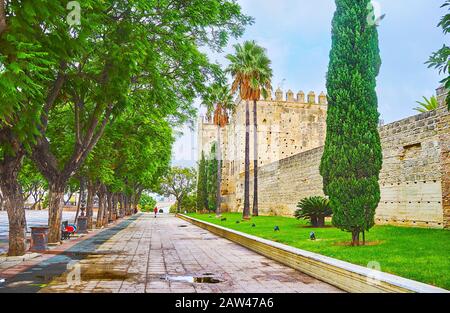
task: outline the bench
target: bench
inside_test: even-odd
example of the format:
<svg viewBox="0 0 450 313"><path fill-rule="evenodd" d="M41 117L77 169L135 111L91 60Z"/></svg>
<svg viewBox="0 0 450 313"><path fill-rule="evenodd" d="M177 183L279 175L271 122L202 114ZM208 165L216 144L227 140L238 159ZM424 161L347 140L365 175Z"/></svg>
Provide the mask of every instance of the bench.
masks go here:
<svg viewBox="0 0 450 313"><path fill-rule="evenodd" d="M61 231L61 240L66 240L70 239L70 236L75 233L76 229L77 228L73 225L70 225L68 221L64 221L62 222Z"/></svg>

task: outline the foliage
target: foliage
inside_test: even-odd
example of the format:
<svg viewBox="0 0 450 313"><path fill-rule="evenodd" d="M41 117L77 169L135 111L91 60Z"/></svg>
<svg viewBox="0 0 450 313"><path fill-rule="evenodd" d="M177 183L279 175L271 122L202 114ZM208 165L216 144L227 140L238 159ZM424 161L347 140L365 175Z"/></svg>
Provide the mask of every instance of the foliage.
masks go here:
<svg viewBox="0 0 450 313"><path fill-rule="evenodd" d="M160 193L166 196L174 196L177 200L177 212L181 212L181 207L184 198L190 195L194 191L196 184L196 171L192 168L188 168L172 167L164 176L161 181L160 186ZM195 207L196 202L194 202Z"/></svg>
<svg viewBox="0 0 450 313"><path fill-rule="evenodd" d="M347 234L333 227L313 229L318 240L314 241L308 239L311 229L307 221L297 220L295 218L266 216L253 217L251 222L242 222L241 213L223 213L223 217L228 220L223 221L207 214L191 214L192 217L242 232L295 247L301 249L317 253L366 267L371 261L376 260L381 264L381 271L449 289L450 289L450 281L447 274L450 267L450 259L447 254L450 249L450 231L442 229L429 229L375 225L368 234L370 244L365 246L349 247ZM272 231L275 225L279 226L280 232ZM241 221L238 225L235 221ZM256 227L250 227L254 223Z"/></svg>
<svg viewBox="0 0 450 313"><path fill-rule="evenodd" d="M332 210L330 206L330 203L328 199L320 196L315 196L311 197L305 198L298 203L297 207L300 208L295 211L294 216L298 219L309 219L313 227L319 227L324 226L324 218L332 215Z"/></svg>
<svg viewBox="0 0 450 313"><path fill-rule="evenodd" d="M180 213L185 213L183 212L191 213L196 212L197 208L196 206L197 202L197 198L195 194L190 194L190 195L183 197L180 207ZM175 203L170 209L169 213L173 214L178 213L177 209L178 207L178 203Z"/></svg>
<svg viewBox="0 0 450 313"><path fill-rule="evenodd" d="M54 199L50 199L50 225L49 241L59 240L60 193L67 188L68 180L79 172L88 175L128 194L136 193L136 186L145 184L154 185L167 168L167 152L173 142L171 127L185 123L195 115L193 100L205 93L207 84L220 78L222 73L218 65L211 63L203 49L208 48L217 51L226 46L229 38L241 36L245 26L252 23L252 19L241 13L240 5L231 0L182 1L158 0L119 1L109 0L104 1L88 0L80 2L82 12L80 25L69 25L65 18L67 1L55 0L6 1L6 12L0 16L0 147L0 161L8 160L4 156L18 156L13 161L19 164L25 148L38 169L48 182ZM162 129L162 136L150 148L148 140L144 140L145 149L137 151L129 147L114 156L127 154L127 164L119 168L117 163L106 159L116 149L113 135L104 141L102 150L93 151L103 136L113 124L120 121L122 114L151 112L151 118L145 117L152 134ZM147 161L134 159L130 153L148 154L157 159L157 145L167 139L161 153L163 157L162 162L151 162L149 171L142 171L149 166ZM126 170L131 175L139 170L144 173L138 177L139 181L129 181ZM139 128L143 119L132 119L136 124L122 128ZM116 134L123 137L128 134L124 132Z"/></svg>
<svg viewBox="0 0 450 313"><path fill-rule="evenodd" d="M442 48L432 54L426 64L428 64L430 69L432 67L439 70L439 74L443 73L447 76L440 82L443 83L446 90L450 90L450 48L448 45L444 44ZM444 8L448 7L448 13L442 17L437 27L442 27L444 34L450 34L450 0L445 0L444 4L440 7ZM450 109L450 93L447 96L446 101L449 111Z"/></svg>
<svg viewBox="0 0 450 313"><path fill-rule="evenodd" d="M217 158L217 154L216 152L217 148L217 144L213 143L210 151L207 163L207 190L208 202L209 208L208 206L209 211L214 211L217 209L216 204L217 204L216 200L218 184L217 185L218 176L217 174L219 166L219 162Z"/></svg>
<svg viewBox="0 0 450 313"><path fill-rule="evenodd" d="M378 126L379 114L377 110L376 79L381 63L379 53L377 28L368 24L367 19L370 1L336 0L337 7L332 24L332 48L330 54L330 62L327 77L328 100L327 125L327 133L324 151L321 162L320 171L323 178L324 192L329 197L331 206L333 210L333 225L341 229L352 233L352 241L353 245L359 245L359 235L373 227L375 211L380 199L379 174L382 163L382 154Z"/></svg>
<svg viewBox="0 0 450 313"><path fill-rule="evenodd" d="M141 211L146 212L153 212L154 209L157 202L154 198L146 194L142 194L141 198L140 199L139 204L141 208Z"/></svg>
<svg viewBox="0 0 450 313"><path fill-rule="evenodd" d="M417 101L417 102L420 106L415 108L414 110L415 110L422 113L429 111L431 111L437 109L439 105L438 102L437 98L434 96L433 96L428 99L425 97L423 97L424 101L424 102Z"/></svg>
<svg viewBox="0 0 450 313"><path fill-rule="evenodd" d="M227 59L231 62L226 71L233 76L233 81L231 89L232 93L239 92L240 98L246 102L245 117L245 122L246 128L248 131L250 124L249 101L253 100L254 133L257 134L257 102L262 96L267 99L271 86L272 72L270 59L266 56L266 50L260 46L254 41L247 41L242 44L235 45L235 54L228 54ZM245 159L244 200L243 219L250 219L250 201L249 197L250 191L250 141L249 132L246 130L245 143ZM257 136L254 136L254 184L253 207L253 214L258 216L258 194L257 181L258 175L257 170L258 166L257 147Z"/></svg>
<svg viewBox="0 0 450 313"><path fill-rule="evenodd" d="M266 50L260 46L254 41L247 41L242 44L238 44L234 45L235 50L235 54L230 54L225 57L231 62L227 70L233 77L233 81L231 91L234 92L238 91L242 100L260 100L262 94L263 98L267 98L268 94L272 89L271 84L272 75L271 62L266 54Z"/></svg>
<svg viewBox="0 0 450 313"><path fill-rule="evenodd" d="M47 182L44 178L36 168L29 158L25 158L21 169L19 173L19 182L21 186L24 199L33 198L34 203L32 208L41 203L44 198L48 186Z"/></svg>
<svg viewBox="0 0 450 313"><path fill-rule="evenodd" d="M201 158L198 164L198 171L197 194L197 209L201 211L204 210L209 210L208 201L207 178L208 180L207 173L208 175L207 168L207 161L205 158L204 152L202 150L201 157Z"/></svg>

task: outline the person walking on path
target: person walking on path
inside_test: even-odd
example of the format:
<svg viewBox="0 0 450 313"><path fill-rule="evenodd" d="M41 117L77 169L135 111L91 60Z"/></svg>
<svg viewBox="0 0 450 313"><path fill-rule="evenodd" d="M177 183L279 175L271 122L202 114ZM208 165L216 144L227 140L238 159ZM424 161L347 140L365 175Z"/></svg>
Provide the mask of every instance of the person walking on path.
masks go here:
<svg viewBox="0 0 450 313"><path fill-rule="evenodd" d="M157 217L158 209L155 205L154 211L155 217L154 215L155 219Z"/></svg>

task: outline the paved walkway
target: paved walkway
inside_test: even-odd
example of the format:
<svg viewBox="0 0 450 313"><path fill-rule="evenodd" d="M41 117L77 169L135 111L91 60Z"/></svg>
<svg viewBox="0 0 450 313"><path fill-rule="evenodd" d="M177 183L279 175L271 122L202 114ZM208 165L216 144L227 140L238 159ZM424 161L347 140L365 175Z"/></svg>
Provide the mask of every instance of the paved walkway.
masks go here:
<svg viewBox="0 0 450 313"><path fill-rule="evenodd" d="M151 214L140 214L99 233L77 244L62 253L25 269L19 274L7 280L0 288L0 292L133 292L150 292L154 293L161 292L187 293L200 292L260 292L264 293L313 292L341 292L334 287L255 253L245 248L174 217L163 215L155 219Z"/></svg>

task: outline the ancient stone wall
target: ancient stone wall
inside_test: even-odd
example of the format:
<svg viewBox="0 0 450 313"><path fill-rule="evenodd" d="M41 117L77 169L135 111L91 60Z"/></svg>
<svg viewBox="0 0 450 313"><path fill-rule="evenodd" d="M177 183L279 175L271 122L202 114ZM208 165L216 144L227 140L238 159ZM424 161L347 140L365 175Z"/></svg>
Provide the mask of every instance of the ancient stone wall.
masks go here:
<svg viewBox="0 0 450 313"><path fill-rule="evenodd" d="M437 228L450 227L450 114L442 104L439 109L414 116L380 127L380 131L383 153L383 165L380 177L381 200L376 212L376 223ZM279 92L275 97L275 101L260 101L258 109L259 139L259 207L261 214L292 216L299 200L308 196L323 195L319 166L325 138L325 130L326 108L325 103L316 105L310 93L311 104L305 104L301 92L295 100L291 92L287 94L285 102ZM244 117L245 107L241 102L231 122L222 132L224 138L222 148L224 152L223 184L222 191L224 197L223 210L242 211L243 205L244 183ZM208 125L203 137L204 141L215 140L215 128ZM252 171L250 185L250 202L252 202L253 180ZM253 136L251 131L250 142L252 148Z"/></svg>
<svg viewBox="0 0 450 313"><path fill-rule="evenodd" d="M324 92L317 97L314 92L309 92L307 96L301 91L295 97L293 91L288 91L285 95L278 89L273 97L258 101L257 106L258 128L258 165L262 166L299 153L310 150L323 145L326 135L326 118L327 102ZM238 187L236 183L240 173L244 172L245 140L245 109L246 105L245 101L238 100L236 110L230 118L230 123L221 130L221 141L223 164L223 175L222 192L224 196L235 194ZM211 146L217 139L217 127L211 123L211 118L200 117L198 129L199 158L202 150L208 155ZM253 142L253 127L250 126L250 168L253 168L254 153ZM253 105L252 101L249 105L250 117L250 124L253 125Z"/></svg>

